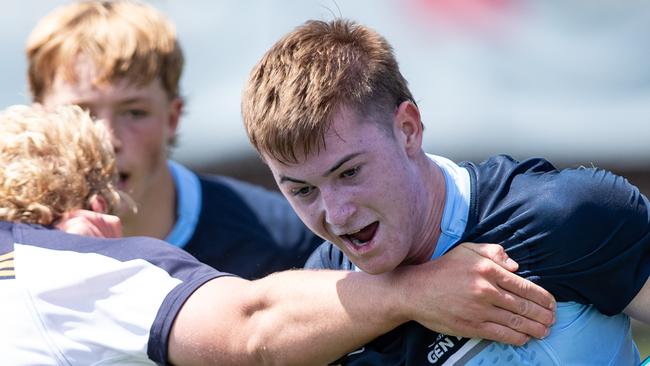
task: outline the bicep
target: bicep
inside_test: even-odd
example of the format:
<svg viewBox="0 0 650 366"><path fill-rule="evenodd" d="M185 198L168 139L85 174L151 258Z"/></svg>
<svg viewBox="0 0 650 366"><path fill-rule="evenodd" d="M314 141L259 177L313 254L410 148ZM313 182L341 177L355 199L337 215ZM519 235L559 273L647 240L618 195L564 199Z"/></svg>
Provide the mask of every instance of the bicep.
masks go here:
<svg viewBox="0 0 650 366"><path fill-rule="evenodd" d="M229 364L239 364L239 357L247 355L245 340L239 335L244 333L239 331L246 322L246 306L242 306L250 282L236 277L222 277L209 281L194 292L187 300L177 315L171 330L169 341L169 359L173 364L182 365Z"/></svg>

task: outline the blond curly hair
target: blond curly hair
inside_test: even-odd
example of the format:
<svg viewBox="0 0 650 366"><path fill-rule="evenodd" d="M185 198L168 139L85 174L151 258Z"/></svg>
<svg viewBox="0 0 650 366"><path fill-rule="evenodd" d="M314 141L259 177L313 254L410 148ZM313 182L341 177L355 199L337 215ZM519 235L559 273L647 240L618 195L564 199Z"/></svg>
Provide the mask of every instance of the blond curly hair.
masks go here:
<svg viewBox="0 0 650 366"><path fill-rule="evenodd" d="M122 197L115 185L117 181L117 171L113 149L108 132L101 123L95 123L87 112L76 106L62 106L53 111L47 111L38 106L11 106L0 113L0 220L46 225L55 224L66 212L76 209L90 209L90 201L98 196L105 201L108 213L115 213Z"/></svg>

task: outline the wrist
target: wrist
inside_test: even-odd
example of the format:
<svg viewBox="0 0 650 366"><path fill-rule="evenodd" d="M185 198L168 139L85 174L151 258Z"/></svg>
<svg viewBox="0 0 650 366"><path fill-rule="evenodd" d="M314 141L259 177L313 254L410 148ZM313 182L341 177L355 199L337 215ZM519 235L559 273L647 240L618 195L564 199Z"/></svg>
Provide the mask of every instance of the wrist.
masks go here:
<svg viewBox="0 0 650 366"><path fill-rule="evenodd" d="M414 286L411 274L412 270L411 266L405 266L381 275L386 284L387 289L385 299L387 303L386 307L388 314L386 315L399 325L412 320L416 320L417 309L415 309L413 296L417 296L417 292Z"/></svg>

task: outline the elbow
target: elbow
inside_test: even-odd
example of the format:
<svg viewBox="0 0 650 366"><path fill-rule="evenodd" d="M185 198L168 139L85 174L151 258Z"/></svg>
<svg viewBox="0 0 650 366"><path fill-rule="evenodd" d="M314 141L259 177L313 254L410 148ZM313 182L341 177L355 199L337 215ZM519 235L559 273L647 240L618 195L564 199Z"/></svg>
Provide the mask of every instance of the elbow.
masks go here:
<svg viewBox="0 0 650 366"><path fill-rule="evenodd" d="M269 348L265 343L260 341L260 337L252 337L249 341L247 345L247 353L251 362L249 363L252 365L260 365L269 366L282 365L283 363L277 357L277 355L270 352Z"/></svg>
<svg viewBox="0 0 650 366"><path fill-rule="evenodd" d="M243 341L245 349L244 350L250 365L262 365L266 366L283 365L287 364L282 357L282 352L274 349L273 344L274 338L277 339L280 328L277 323L273 321L273 316L269 310L271 307L267 301L250 301L247 306L243 307L243 317L245 320L243 328L247 329L245 338Z"/></svg>

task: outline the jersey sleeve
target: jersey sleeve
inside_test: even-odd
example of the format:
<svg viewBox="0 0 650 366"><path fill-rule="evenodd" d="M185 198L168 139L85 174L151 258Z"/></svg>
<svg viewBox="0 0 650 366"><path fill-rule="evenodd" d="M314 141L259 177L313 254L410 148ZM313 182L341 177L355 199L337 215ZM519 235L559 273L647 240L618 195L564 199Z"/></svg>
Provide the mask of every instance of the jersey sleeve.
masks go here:
<svg viewBox="0 0 650 366"><path fill-rule="evenodd" d="M461 241L499 243L520 266L518 273L546 288L560 301L575 301L585 304L594 304L603 313L611 315L621 312L644 285L650 273L650 225L648 200L625 178L598 168L556 169L544 159L531 159L520 162L506 156L498 156L470 169L474 186L468 229Z"/></svg>
<svg viewBox="0 0 650 366"><path fill-rule="evenodd" d="M14 232L16 257L20 259L20 281L31 293L31 301L48 336L71 364L95 364L98 360L148 358L160 364L168 364L167 355L169 333L174 320L184 303L196 289L211 279L229 275L199 262L185 251L156 239L143 237L134 237L119 239L99 239L67 234L57 230L37 229L23 225L16 225Z"/></svg>
<svg viewBox="0 0 650 366"><path fill-rule="evenodd" d="M562 188L558 196L564 199L555 201L545 196L547 205L541 213L552 218L549 223L557 228L540 233L547 236L544 241L549 245L548 255L557 256L559 260L549 259L546 268L540 268L536 275L539 279L538 283L551 291L559 294L558 300L577 300L581 302L594 304L603 314L612 315L622 312L644 285L650 274L650 234L649 203L647 198L624 178L604 170L581 168L562 172L558 184Z"/></svg>
<svg viewBox="0 0 650 366"><path fill-rule="evenodd" d="M174 320L185 302L195 290L207 282L215 278L232 275L220 272L198 261L187 253L174 247L166 245L166 250L158 251L157 264L166 271L170 277L178 281L178 285L172 288L161 303L151 327L147 351L149 358L163 365L168 365L167 354L169 346L169 337Z"/></svg>

